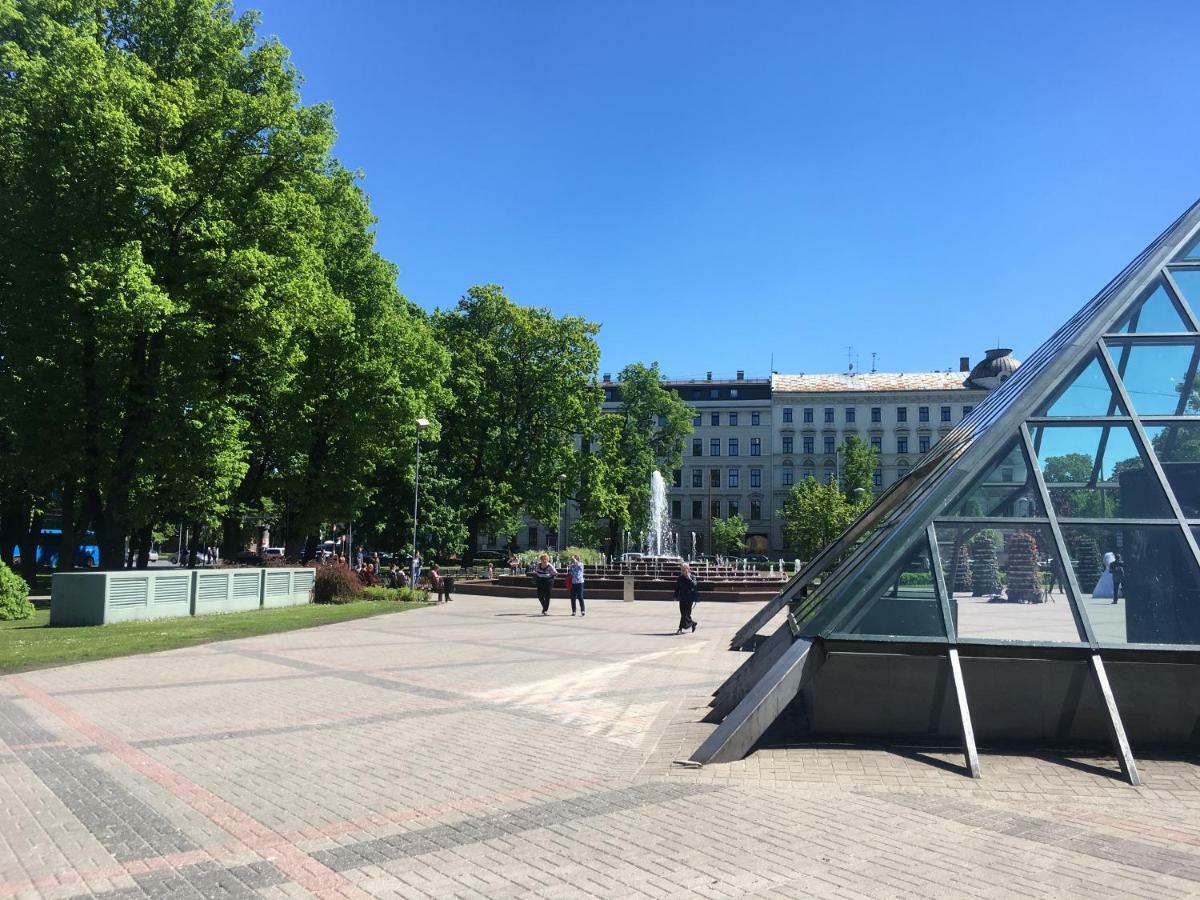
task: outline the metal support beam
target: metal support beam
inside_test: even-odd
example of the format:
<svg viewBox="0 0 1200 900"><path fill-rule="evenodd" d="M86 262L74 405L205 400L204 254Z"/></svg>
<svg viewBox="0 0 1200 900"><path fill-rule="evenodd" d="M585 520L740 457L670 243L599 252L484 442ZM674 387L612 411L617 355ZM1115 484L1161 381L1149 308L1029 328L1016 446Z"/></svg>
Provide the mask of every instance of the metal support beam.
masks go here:
<svg viewBox="0 0 1200 900"><path fill-rule="evenodd" d="M720 722L749 692L757 681L767 673L770 668L787 649L794 640L789 625L785 622L718 688L714 695L711 712L705 717L707 721Z"/></svg>
<svg viewBox="0 0 1200 900"><path fill-rule="evenodd" d="M736 632L730 643L730 650L739 650L746 646L766 624L787 606L790 596L785 587L775 597L770 600Z"/></svg>
<svg viewBox="0 0 1200 900"><path fill-rule="evenodd" d="M800 638L794 641L737 706L691 756L691 762L700 764L729 762L743 758L797 694L813 677L824 661L825 655L819 641Z"/></svg>
<svg viewBox="0 0 1200 900"><path fill-rule="evenodd" d="M961 722L965 766L971 778L981 778L981 772L962 672L958 651L955 647L950 647L949 652L949 659Z"/></svg>
<svg viewBox="0 0 1200 900"><path fill-rule="evenodd" d="M1090 658L1091 668L1107 712L1106 724L1123 773L1131 785L1136 786L1142 784L1134 759L1101 657L1098 653L1093 653Z"/></svg>

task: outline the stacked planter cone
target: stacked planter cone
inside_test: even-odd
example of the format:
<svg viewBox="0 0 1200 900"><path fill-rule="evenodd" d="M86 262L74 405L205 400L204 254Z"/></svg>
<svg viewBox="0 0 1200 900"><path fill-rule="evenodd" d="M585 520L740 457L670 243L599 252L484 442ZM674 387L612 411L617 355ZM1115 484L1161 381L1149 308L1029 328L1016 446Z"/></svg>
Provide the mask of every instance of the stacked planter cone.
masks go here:
<svg viewBox="0 0 1200 900"><path fill-rule="evenodd" d="M1075 564L1075 570L1080 590L1084 592L1090 592L1099 579L1102 569L1099 548L1095 540L1085 535L1074 535L1069 548Z"/></svg>
<svg viewBox="0 0 1200 900"><path fill-rule="evenodd" d="M995 545L988 534L978 534L971 543L972 596L989 596L999 592L1001 587L998 577Z"/></svg>
<svg viewBox="0 0 1200 900"><path fill-rule="evenodd" d="M1033 536L1027 532L1019 531L1010 535L1006 544L1007 560L1007 594L1010 602L1036 603L1041 601L1040 571L1038 561L1038 552L1036 542Z"/></svg>

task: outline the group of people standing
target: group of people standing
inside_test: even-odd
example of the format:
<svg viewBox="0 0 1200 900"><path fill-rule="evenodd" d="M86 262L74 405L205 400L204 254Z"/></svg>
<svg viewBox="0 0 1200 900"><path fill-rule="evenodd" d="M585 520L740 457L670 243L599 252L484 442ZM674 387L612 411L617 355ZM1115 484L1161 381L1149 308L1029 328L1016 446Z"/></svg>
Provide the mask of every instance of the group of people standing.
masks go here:
<svg viewBox="0 0 1200 900"><path fill-rule="evenodd" d="M699 624L692 618L692 612L699 598L699 594L696 579L687 563L683 563L675 582L673 594L679 605L680 619L676 635L688 630L694 633ZM548 616L554 581L560 574L547 553L542 553L531 571L535 581L542 615ZM572 555L567 569L566 582L570 597L572 617L576 615L576 603L579 616L586 616L584 596L585 573L583 564L577 555Z"/></svg>

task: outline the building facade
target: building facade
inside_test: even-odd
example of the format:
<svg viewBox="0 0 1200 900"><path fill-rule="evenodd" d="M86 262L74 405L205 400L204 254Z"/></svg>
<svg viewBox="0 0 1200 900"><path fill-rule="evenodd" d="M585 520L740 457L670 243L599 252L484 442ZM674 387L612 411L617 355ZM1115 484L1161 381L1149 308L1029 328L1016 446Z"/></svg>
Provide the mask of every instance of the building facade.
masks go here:
<svg viewBox="0 0 1200 900"><path fill-rule="evenodd" d="M693 432L686 441L681 468L665 473L670 517L682 555L709 553L712 546L712 520L739 515L747 522L748 553L782 557L787 555L778 513L793 485L810 476L826 481L840 477L840 447L852 433L880 454L873 487L878 494L903 475L1019 366L1008 349L994 349L974 369L961 357L958 370L912 373L772 374L770 378L746 378L742 370L732 379L666 380L663 385L677 394L693 411ZM557 546L556 525L528 519L514 538L518 549ZM605 410L620 408L620 385L604 375ZM567 504L561 533L567 535L579 512ZM505 546L507 541L491 536L481 547Z"/></svg>

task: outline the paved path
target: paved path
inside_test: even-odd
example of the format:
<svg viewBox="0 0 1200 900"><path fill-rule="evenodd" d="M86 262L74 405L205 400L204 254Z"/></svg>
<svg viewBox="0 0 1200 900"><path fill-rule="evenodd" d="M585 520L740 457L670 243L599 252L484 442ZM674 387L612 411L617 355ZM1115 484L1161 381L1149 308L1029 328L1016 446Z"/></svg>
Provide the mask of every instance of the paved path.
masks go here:
<svg viewBox="0 0 1200 900"><path fill-rule="evenodd" d="M703 603L698 633L676 637L669 605L595 601L586 619L569 617L560 599L551 618L531 615L535 601L463 596L448 606L282 634L0 678L0 896L139 898L280 897L900 897L1116 896L1177 897L1200 895L1200 768L1190 762L1141 760L1144 788L1125 786L1112 761L984 756L985 780L965 779L953 754L829 747L761 750L742 763L691 770L670 764L690 752L711 726L697 724L708 694L742 658L723 649L748 607Z"/></svg>

